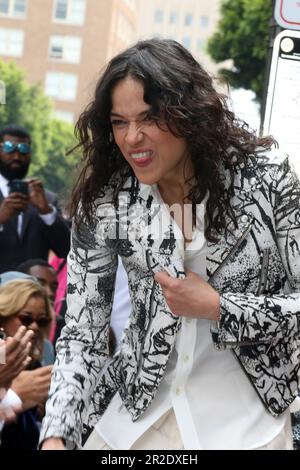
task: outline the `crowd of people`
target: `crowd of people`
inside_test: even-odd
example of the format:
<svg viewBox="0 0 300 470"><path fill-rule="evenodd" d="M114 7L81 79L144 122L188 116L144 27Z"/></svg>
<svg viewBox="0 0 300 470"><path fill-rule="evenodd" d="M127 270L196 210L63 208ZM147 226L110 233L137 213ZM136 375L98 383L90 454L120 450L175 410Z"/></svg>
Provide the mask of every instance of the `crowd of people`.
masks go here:
<svg viewBox="0 0 300 470"><path fill-rule="evenodd" d="M40 430L49 390L52 367L55 360L55 345L65 322L67 283L67 257L70 247L70 221L63 217L56 195L43 187L42 182L35 178L26 178L31 161L31 136L25 128L16 124L11 124L0 130L0 450L18 449L33 450L38 448ZM114 314L110 336L110 355L115 351L130 308L130 301L123 270L120 264L121 279L116 284L123 299L116 297L118 315Z"/></svg>
<svg viewBox="0 0 300 470"><path fill-rule="evenodd" d="M27 177L31 159L31 137L27 130L14 123L0 130L0 445L2 449L120 449L124 450L229 449L291 450L300 448L300 416L295 407L300 385L300 184L297 176L271 136L259 137L237 118L228 107L227 98L217 91L210 76L184 47L172 40L151 39L139 42L112 59L98 81L93 99L76 123L76 131L84 163L73 190L69 220L63 218L57 196L45 188L39 179Z"/></svg>

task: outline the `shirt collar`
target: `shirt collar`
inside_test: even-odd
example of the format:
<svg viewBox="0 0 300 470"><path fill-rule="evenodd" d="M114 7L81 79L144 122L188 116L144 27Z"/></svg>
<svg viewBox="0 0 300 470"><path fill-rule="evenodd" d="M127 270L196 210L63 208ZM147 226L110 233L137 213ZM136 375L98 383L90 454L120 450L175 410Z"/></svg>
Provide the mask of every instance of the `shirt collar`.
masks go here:
<svg viewBox="0 0 300 470"><path fill-rule="evenodd" d="M7 197L9 193L9 190L8 185L9 181L0 173L0 190L5 198L6 197Z"/></svg>

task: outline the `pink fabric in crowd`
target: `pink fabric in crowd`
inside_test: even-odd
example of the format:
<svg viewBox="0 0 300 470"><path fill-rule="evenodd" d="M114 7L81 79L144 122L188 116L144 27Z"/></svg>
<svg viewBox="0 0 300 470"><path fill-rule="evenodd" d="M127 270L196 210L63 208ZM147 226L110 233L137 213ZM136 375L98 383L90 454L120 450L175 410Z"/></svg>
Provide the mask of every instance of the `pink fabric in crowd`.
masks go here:
<svg viewBox="0 0 300 470"><path fill-rule="evenodd" d="M57 275L58 285L54 302L54 308L56 315L59 315L63 300L64 300L66 295L67 281L67 262L63 267L63 268L59 270L60 266L65 260L54 255L49 262L58 274ZM50 341L54 341L56 325L56 322L53 323L50 334Z"/></svg>

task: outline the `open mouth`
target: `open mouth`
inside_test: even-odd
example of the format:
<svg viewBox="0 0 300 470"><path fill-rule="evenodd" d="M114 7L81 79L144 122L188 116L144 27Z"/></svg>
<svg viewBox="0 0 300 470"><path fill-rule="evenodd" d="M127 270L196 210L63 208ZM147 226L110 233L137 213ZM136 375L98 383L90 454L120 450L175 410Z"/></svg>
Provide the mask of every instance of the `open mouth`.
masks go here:
<svg viewBox="0 0 300 470"><path fill-rule="evenodd" d="M133 160L135 165L140 166L146 166L152 162L153 158L153 152L151 151L145 151L143 152L131 153L130 156L132 160Z"/></svg>

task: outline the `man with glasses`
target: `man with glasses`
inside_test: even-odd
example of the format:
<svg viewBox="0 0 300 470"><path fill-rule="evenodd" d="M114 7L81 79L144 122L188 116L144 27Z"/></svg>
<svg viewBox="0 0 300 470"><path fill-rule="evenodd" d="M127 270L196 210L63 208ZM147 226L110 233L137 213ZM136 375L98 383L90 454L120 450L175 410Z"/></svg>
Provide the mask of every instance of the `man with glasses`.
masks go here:
<svg viewBox="0 0 300 470"><path fill-rule="evenodd" d="M27 130L20 126L13 124L0 130L0 273L14 269L21 263L31 258L41 258L47 260L50 249L61 258L67 257L70 241L68 225L61 215L58 205L57 196L44 188L40 180L35 178L24 180L28 172L31 161L31 139Z"/></svg>

